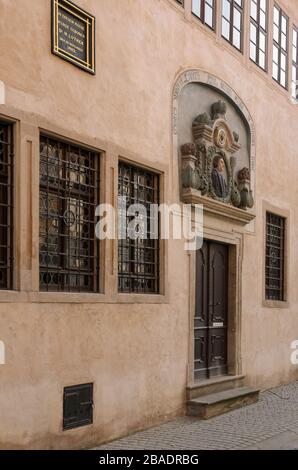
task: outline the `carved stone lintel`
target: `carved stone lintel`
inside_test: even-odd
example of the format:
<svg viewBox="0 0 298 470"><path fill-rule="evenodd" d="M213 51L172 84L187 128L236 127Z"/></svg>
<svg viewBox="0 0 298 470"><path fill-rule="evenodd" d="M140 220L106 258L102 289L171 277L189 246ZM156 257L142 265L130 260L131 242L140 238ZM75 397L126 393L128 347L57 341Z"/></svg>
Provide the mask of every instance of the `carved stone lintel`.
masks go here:
<svg viewBox="0 0 298 470"><path fill-rule="evenodd" d="M199 192L185 190L182 194L182 202L192 204L202 204L204 208L204 212L214 215L218 217L223 217L241 225L245 225L255 219L255 214L241 209L225 203L220 202L206 196L202 196Z"/></svg>

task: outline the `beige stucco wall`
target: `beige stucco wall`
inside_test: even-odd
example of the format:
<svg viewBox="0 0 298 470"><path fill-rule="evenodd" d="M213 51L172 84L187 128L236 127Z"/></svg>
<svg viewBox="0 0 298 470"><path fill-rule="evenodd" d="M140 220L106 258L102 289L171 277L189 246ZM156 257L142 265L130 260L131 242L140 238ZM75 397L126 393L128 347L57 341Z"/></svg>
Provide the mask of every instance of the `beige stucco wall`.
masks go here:
<svg viewBox="0 0 298 470"><path fill-rule="evenodd" d="M78 4L97 17L96 50L97 72L95 78L50 53L50 0L0 0L0 80L5 84L0 86L0 115L17 120L16 165L16 293L0 292L0 339L6 344L6 365L0 367L0 448L49 448L82 447L117 437L179 413L183 409L188 372L189 316L189 258L180 241L170 242L165 246L165 284L163 294L156 299L116 296L116 244L106 243L103 269L104 293L97 296L53 295L38 294L38 127L84 143L105 151L103 197L110 202L116 182L118 156L142 162L165 173L164 201L177 202L179 195L178 174L171 171L172 153L172 91L179 74L188 68L208 71L228 83L249 109L256 131L256 219L250 232L244 235L241 303L242 307L241 340L242 367L248 382L266 388L298 378L298 367L290 364L290 342L298 338L297 245L297 174L296 170L297 108L281 88L243 56L188 16L170 0L77 0ZM288 309L263 308L263 201L289 212ZM62 433L62 402L63 386L94 381L94 425ZM279 1L291 18L298 25L296 1Z"/></svg>

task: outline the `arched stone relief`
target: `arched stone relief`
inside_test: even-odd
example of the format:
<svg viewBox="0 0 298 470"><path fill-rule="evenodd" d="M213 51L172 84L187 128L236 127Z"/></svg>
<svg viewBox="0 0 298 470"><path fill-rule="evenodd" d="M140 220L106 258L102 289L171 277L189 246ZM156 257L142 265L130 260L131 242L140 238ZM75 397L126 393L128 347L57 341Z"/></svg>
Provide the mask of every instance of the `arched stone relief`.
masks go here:
<svg viewBox="0 0 298 470"><path fill-rule="evenodd" d="M255 134L252 119L245 105L232 89L225 82L210 74L196 70L189 70L182 73L177 79L173 92L173 171L180 174L180 194L183 202L196 203L203 203L206 210L210 209L213 212L220 211L222 215L247 223L255 217L251 210L254 204L255 166ZM198 99L197 116L192 103L192 109L184 124L178 123L180 99L183 94L186 86L196 84L203 85L204 89L208 95L209 102L204 99L201 108ZM235 123L235 115L241 124L241 138ZM192 140L181 142L181 135L189 135ZM191 131L185 131L185 127L191 127ZM218 98L212 101L212 94ZM226 116L228 110L230 119ZM184 125L184 132L180 131Z"/></svg>

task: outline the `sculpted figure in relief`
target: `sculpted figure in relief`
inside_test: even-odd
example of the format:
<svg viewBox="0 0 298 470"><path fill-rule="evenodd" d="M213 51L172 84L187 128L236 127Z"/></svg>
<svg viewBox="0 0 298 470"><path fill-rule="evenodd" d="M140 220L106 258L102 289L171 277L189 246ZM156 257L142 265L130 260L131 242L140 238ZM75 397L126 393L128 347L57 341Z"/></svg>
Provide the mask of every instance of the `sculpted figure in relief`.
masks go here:
<svg viewBox="0 0 298 470"><path fill-rule="evenodd" d="M212 180L212 183L214 191L217 197L221 198L225 198L227 196L228 190L227 183L224 175L225 165L224 159L220 156L216 155L213 160L213 168L211 176Z"/></svg>

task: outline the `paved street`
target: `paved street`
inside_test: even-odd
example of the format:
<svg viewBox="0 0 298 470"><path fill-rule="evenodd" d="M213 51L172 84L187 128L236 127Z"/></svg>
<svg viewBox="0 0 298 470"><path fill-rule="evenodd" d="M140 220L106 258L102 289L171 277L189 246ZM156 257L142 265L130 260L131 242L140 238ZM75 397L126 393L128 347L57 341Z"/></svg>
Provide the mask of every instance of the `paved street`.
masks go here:
<svg viewBox="0 0 298 470"><path fill-rule="evenodd" d="M207 421L203 421L188 417L182 417L167 423L102 446L97 449L102 450L199 450L216 449L220 450L227 449L294 449L298 450L298 380L297 382L262 393L258 403L245 407Z"/></svg>

